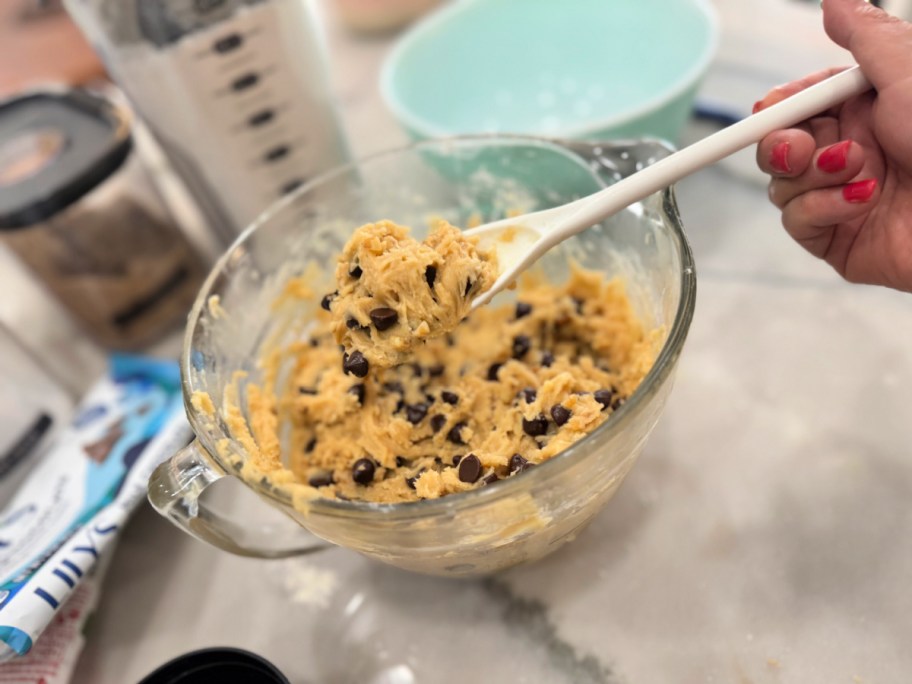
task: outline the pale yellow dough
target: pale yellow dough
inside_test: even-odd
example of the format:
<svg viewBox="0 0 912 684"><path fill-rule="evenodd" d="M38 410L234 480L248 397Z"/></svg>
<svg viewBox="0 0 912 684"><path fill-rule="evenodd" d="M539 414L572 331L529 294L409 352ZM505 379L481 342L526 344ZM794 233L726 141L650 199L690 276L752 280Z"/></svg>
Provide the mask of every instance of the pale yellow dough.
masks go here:
<svg viewBox="0 0 912 684"><path fill-rule="evenodd" d="M345 246L336 267L337 290L325 300L332 313L334 338L348 353L361 352L372 368L390 367L406 361L414 347L454 329L469 312L472 299L492 287L497 275L495 252L479 250L476 239L465 237L462 232L445 221L439 220L426 240L419 242L409 236L407 229L389 221L381 221L360 227Z"/></svg>
<svg viewBox="0 0 912 684"><path fill-rule="evenodd" d="M284 351L293 358L294 367L288 387L249 386L246 391L250 433L245 436L260 471L289 473L324 497L382 502L400 502L439 497L495 483L553 457L600 425L631 395L653 364L658 332L646 333L635 315L619 280L607 282L601 274L576 269L563 285L524 282L519 288L517 304L477 310L451 333L431 338L411 350L410 362L385 369L378 364L363 378L345 372L336 338L335 312L320 311L311 339ZM421 267L435 257L414 242L395 260L372 260L383 268L373 275L365 267L356 290L368 285L374 297L399 292L398 306L409 307L409 292L425 300L427 284ZM483 278L484 267L467 258L439 271L438 306L455 306L451 291L465 287L466 274L457 268L472 266L471 278ZM370 238L340 262L345 269L353 257L376 259L387 235L398 246L404 238L393 224L373 224ZM465 482L453 460L475 454L479 467L475 481ZM354 295L355 285L339 300L352 302L358 317L373 305ZM284 423L290 427L290 451L282 460L278 436ZM401 331L410 330L412 309L408 309ZM242 420L238 409L227 420L232 427ZM274 352L263 365L273 365L283 354ZM516 453L529 465L517 468ZM360 462L359 483L352 469Z"/></svg>

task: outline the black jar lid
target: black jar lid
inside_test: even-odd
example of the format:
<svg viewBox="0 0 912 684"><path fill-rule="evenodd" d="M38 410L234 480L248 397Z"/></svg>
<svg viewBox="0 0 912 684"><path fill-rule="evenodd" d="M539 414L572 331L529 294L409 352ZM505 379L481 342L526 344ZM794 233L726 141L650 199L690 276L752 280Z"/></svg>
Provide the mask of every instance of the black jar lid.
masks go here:
<svg viewBox="0 0 912 684"><path fill-rule="evenodd" d="M119 169L131 150L130 128L122 111L109 101L84 90L60 88L32 92L0 102L0 231L24 228L46 220L80 199Z"/></svg>
<svg viewBox="0 0 912 684"><path fill-rule="evenodd" d="M290 684L289 680L273 665L262 657L248 651L235 648L221 647L198 650L180 656L166 663L145 677L139 684Z"/></svg>

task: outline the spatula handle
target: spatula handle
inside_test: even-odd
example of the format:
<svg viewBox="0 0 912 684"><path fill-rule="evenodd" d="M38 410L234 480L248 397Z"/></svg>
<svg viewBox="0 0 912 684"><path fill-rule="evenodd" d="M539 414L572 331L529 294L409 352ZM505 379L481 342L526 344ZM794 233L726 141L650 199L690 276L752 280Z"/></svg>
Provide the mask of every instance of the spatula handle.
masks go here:
<svg viewBox="0 0 912 684"><path fill-rule="evenodd" d="M622 209L659 191L688 175L757 142L774 131L792 126L870 89L871 85L858 66L854 66L699 141L637 172L609 188L576 202L579 209L562 222L551 243L556 244Z"/></svg>

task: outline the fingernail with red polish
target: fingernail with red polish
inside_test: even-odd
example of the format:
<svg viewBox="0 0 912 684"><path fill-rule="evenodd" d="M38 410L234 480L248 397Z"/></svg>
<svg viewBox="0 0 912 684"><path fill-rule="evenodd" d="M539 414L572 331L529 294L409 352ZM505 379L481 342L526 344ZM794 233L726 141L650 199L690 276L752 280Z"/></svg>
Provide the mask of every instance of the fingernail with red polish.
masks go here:
<svg viewBox="0 0 912 684"><path fill-rule="evenodd" d="M827 173L835 173L844 170L847 164L847 155L852 142L851 140L846 140L830 146L821 152L817 159L816 164L819 169Z"/></svg>
<svg viewBox="0 0 912 684"><path fill-rule="evenodd" d="M850 203L863 203L869 201L875 192L877 185L877 179L868 179L850 183L843 186L842 191L843 198Z"/></svg>
<svg viewBox="0 0 912 684"><path fill-rule="evenodd" d="M752 109L752 113L755 114L760 111L763 107L763 103L762 100L755 102Z"/></svg>
<svg viewBox="0 0 912 684"><path fill-rule="evenodd" d="M788 160L788 155L790 148L790 143L787 141L783 141L774 145L772 148L769 161L771 167L778 173L789 173L791 170Z"/></svg>

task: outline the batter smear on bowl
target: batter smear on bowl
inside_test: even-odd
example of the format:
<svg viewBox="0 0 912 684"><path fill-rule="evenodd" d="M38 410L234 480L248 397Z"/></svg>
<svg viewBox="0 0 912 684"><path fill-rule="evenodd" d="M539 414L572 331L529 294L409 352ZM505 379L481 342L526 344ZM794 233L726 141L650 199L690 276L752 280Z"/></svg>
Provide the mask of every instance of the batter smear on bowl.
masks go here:
<svg viewBox="0 0 912 684"><path fill-rule="evenodd" d="M286 465L294 479L331 498L391 503L435 498L493 484L518 475L559 454L608 419L634 391L653 364L660 331L646 332L635 314L620 280L606 281L603 274L574 267L568 280L560 286L526 277L520 285L515 302L502 307L484 306L465 318L471 298L464 297L467 279L478 291L493 282L495 267L444 223L423 244L407 238L404 229L386 221L361 228L339 261L343 284L338 294L324 299L309 340L285 351L294 362L289 381L282 388L247 386L247 410L257 443L277 445L281 426L288 428L290 451ZM423 344L413 344L414 320L427 321L432 312L435 325L454 326L449 333L419 337ZM339 339L351 350L340 352ZM354 317L357 327L343 323Z"/></svg>

